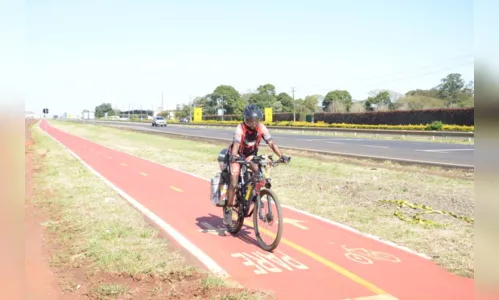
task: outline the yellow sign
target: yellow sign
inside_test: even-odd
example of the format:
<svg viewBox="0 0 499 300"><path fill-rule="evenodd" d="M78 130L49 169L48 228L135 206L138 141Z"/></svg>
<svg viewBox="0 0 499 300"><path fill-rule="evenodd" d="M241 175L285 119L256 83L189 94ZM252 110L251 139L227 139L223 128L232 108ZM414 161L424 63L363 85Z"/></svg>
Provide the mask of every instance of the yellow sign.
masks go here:
<svg viewBox="0 0 499 300"><path fill-rule="evenodd" d="M194 120L192 121L197 122L202 121L202 108L198 107L195 107L194 110L194 114L193 118Z"/></svg>
<svg viewBox="0 0 499 300"><path fill-rule="evenodd" d="M71 118L71 114L67 114L67 117L68 119Z"/></svg>
<svg viewBox="0 0 499 300"><path fill-rule="evenodd" d="M265 120L264 118L265 122L272 122L273 115L272 110L272 108L264 108Z"/></svg>

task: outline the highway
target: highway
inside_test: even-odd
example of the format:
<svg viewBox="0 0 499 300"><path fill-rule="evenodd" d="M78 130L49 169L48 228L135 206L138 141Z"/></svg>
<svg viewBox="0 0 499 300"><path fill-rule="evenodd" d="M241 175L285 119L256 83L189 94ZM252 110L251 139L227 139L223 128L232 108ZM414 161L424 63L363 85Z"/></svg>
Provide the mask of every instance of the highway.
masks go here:
<svg viewBox="0 0 499 300"><path fill-rule="evenodd" d="M271 133L278 146L298 148L314 151L320 151L378 157L383 157L387 159L393 159L410 160L440 164L448 164L474 167L474 145L466 145L431 142L424 142L389 140L382 140L355 138L351 138L328 136L329 137L301 134ZM106 126L123 127L144 131L152 131L170 133L196 137L223 139L231 142L234 132L226 129L208 128L193 128L182 126L153 127L149 124L121 124L111 123Z"/></svg>

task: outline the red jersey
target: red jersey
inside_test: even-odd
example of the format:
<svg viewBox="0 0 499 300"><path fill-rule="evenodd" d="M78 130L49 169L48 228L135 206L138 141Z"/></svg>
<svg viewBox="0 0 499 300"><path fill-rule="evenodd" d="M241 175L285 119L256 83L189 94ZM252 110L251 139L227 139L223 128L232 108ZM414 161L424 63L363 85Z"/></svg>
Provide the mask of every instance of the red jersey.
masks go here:
<svg viewBox="0 0 499 300"><path fill-rule="evenodd" d="M238 141L240 144L239 151L239 155L246 157L257 153L258 147L261 140L263 138L267 144L272 138L268 130L264 124L259 123L255 130L252 130L243 123L242 123L237 126L234 136L233 141ZM229 151L232 147L232 143L229 149Z"/></svg>

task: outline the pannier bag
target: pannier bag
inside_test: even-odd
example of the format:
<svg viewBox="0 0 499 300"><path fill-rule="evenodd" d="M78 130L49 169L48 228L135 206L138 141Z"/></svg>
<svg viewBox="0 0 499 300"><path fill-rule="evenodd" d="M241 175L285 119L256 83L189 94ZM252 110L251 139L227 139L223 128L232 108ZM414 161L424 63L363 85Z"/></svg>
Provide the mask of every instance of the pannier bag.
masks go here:
<svg viewBox="0 0 499 300"><path fill-rule="evenodd" d="M219 154L217 159L221 172L216 173L216 176L211 179L211 200L212 204L218 207L221 207L225 205L227 198L227 193L228 185L230 178L228 171L228 149L224 147Z"/></svg>
<svg viewBox="0 0 499 300"><path fill-rule="evenodd" d="M218 207L221 207L225 205L227 198L228 181L224 180L225 175L220 172L218 172L215 177L211 178L211 200L212 204Z"/></svg>

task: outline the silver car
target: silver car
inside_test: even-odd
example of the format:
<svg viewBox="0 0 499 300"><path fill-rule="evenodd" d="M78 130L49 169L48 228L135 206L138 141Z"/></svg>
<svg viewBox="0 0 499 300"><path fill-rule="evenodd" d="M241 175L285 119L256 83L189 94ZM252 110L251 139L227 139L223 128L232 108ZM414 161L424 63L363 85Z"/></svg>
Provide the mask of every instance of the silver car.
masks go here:
<svg viewBox="0 0 499 300"><path fill-rule="evenodd" d="M167 122L166 121L163 117L159 116L156 116L152 118L152 126L159 126L164 127L162 126L167 126Z"/></svg>

